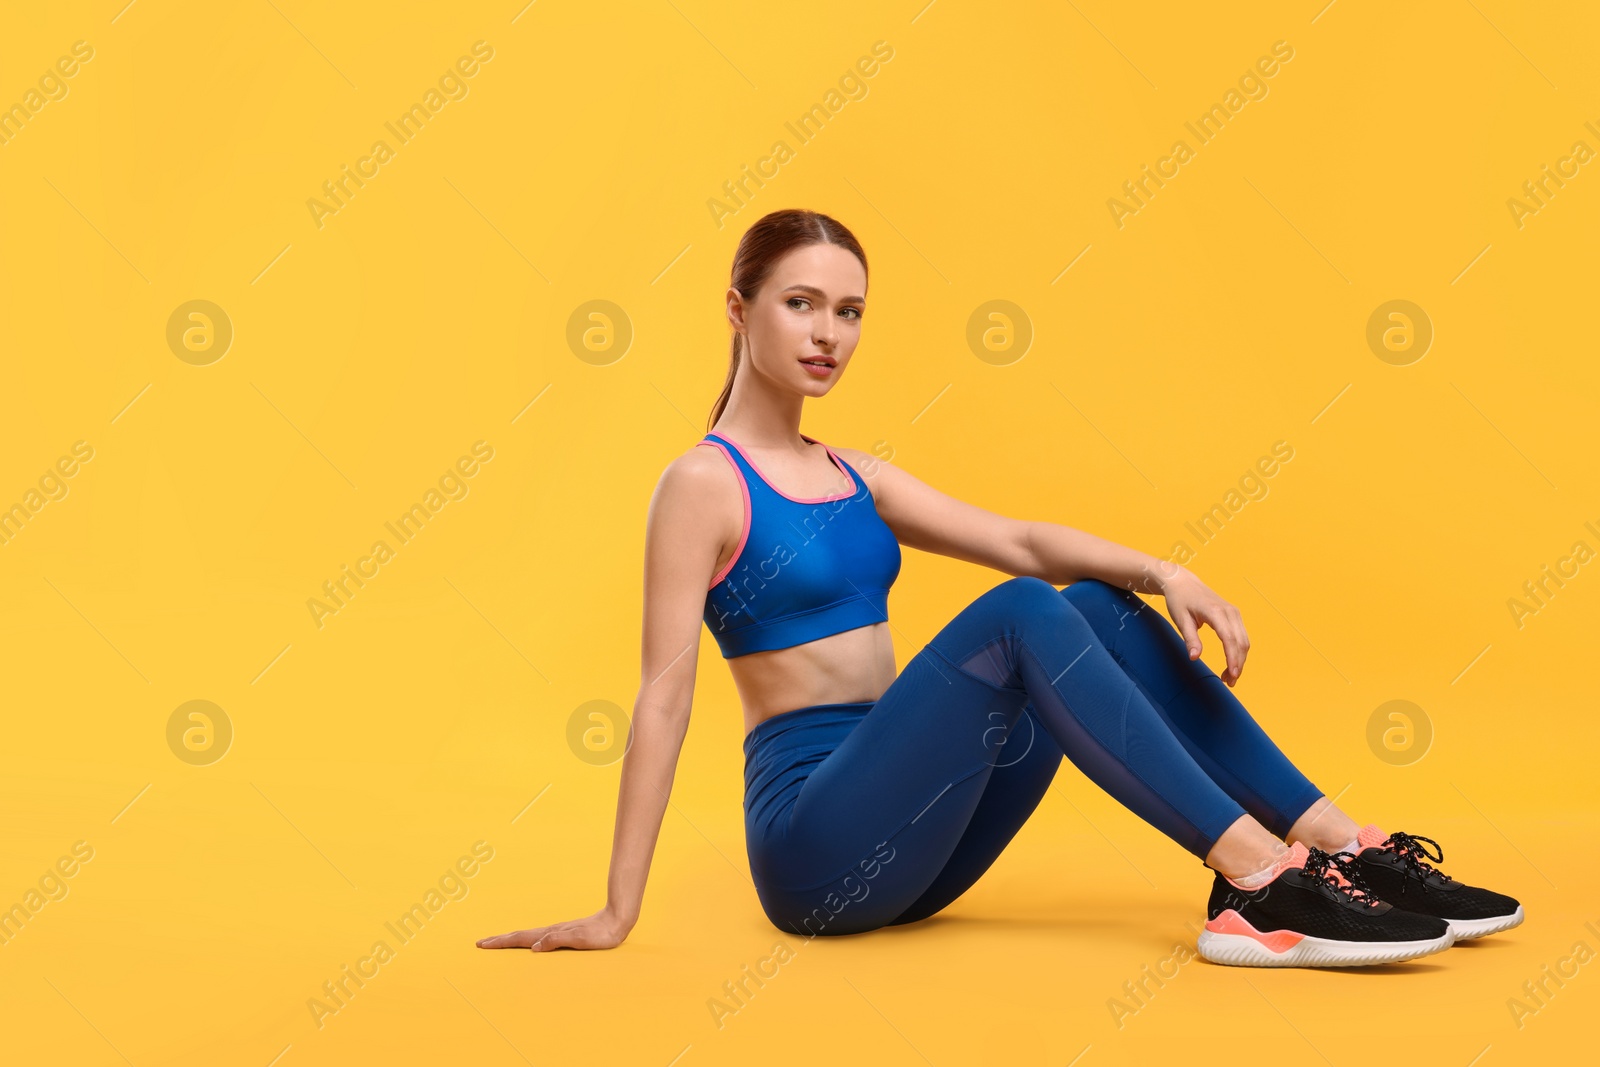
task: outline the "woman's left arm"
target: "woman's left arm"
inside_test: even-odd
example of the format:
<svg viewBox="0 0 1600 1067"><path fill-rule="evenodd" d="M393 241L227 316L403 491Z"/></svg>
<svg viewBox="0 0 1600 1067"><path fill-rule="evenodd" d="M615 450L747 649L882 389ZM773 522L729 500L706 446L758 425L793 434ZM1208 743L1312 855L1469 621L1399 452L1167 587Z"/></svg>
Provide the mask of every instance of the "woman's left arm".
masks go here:
<svg viewBox="0 0 1600 1067"><path fill-rule="evenodd" d="M1164 595L1171 620L1185 640L1191 661L1201 656L1200 624L1211 625L1223 643L1227 666L1219 676L1231 687L1238 681L1250 644L1238 610L1214 592L1185 567L1071 527L1051 522L1017 519L990 512L943 493L891 463L855 449L836 449L863 475L873 493L878 512L903 545L995 568L1011 575L1040 577L1054 585L1067 585L1089 577L1135 592Z"/></svg>
<svg viewBox="0 0 1600 1067"><path fill-rule="evenodd" d="M1219 676L1230 688L1236 684L1251 645L1238 609L1218 595L1187 568L1071 527L1039 520L1025 524L1025 536L1037 564L1036 573L1055 584L1067 584L1083 578L1092 578L1136 592L1159 593L1165 597L1169 616L1186 642L1191 661L1201 655L1200 623L1211 625L1223 643L1227 667Z"/></svg>

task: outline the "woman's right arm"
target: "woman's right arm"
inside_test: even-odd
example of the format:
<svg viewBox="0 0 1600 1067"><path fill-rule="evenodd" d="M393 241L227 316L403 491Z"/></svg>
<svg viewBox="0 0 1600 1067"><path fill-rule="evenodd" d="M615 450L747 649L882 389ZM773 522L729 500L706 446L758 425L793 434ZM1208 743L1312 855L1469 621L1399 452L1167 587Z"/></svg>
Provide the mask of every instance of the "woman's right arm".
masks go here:
<svg viewBox="0 0 1600 1067"><path fill-rule="evenodd" d="M729 499L721 458L696 447L667 466L651 498L647 519L644 570L641 686L633 708L631 740L624 756L618 799L606 905L590 917L486 938L476 943L483 948L525 947L540 951L566 947L581 949L611 948L621 943L639 919L646 881L690 717L706 595L729 521L719 510Z"/></svg>

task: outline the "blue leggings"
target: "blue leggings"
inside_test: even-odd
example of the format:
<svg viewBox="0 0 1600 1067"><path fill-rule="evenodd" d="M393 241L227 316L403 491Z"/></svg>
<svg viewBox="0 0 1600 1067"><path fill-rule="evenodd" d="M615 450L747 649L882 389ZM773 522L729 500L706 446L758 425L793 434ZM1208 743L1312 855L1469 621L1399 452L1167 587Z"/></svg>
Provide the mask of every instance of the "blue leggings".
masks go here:
<svg viewBox="0 0 1600 1067"><path fill-rule="evenodd" d="M758 724L744 741L746 845L760 904L774 926L804 936L850 934L927 918L963 894L992 864L1043 798L1064 754L1105 791L1203 861L1221 833L1247 811L1280 838L1323 793L1289 761L1204 661L1189 659L1184 640L1159 611L1134 594L1094 579L1058 589L1040 578L1017 576L980 595L935 636L875 702L812 705L778 714Z"/></svg>

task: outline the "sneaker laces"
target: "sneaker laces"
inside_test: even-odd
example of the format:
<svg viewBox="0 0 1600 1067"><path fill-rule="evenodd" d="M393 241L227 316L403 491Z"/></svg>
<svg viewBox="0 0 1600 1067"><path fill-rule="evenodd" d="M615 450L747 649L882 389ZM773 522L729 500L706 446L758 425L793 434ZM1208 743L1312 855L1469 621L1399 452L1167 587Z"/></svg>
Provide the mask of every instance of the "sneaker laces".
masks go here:
<svg viewBox="0 0 1600 1067"><path fill-rule="evenodd" d="M1313 846L1308 848L1308 854L1304 866L1306 873L1319 882L1330 886L1350 899L1374 908L1380 900L1366 884L1354 863L1355 855L1345 850L1332 854Z"/></svg>
<svg viewBox="0 0 1600 1067"><path fill-rule="evenodd" d="M1452 877L1425 861L1443 862L1442 846L1432 839L1395 830L1389 837L1383 848L1392 852L1403 861L1407 873L1413 874L1422 885L1423 893L1428 891L1428 874L1436 874L1447 883ZM1438 855L1429 852L1422 842L1433 846ZM1403 896L1410 878L1402 882L1401 892Z"/></svg>

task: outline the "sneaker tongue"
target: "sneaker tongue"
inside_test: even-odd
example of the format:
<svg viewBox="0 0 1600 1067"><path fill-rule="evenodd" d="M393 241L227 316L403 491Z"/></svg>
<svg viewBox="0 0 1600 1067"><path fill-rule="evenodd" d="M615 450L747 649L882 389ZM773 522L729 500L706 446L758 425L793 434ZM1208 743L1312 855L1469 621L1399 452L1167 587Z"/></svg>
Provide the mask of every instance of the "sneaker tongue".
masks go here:
<svg viewBox="0 0 1600 1067"><path fill-rule="evenodd" d="M1341 887L1345 887L1353 890L1353 883L1349 880L1335 863L1330 858L1325 868L1325 877L1331 878L1332 882ZM1309 856L1308 850L1301 844L1297 842L1293 847L1301 850L1298 866L1304 867L1305 863Z"/></svg>
<svg viewBox="0 0 1600 1067"><path fill-rule="evenodd" d="M1340 869L1334 864L1330 863L1327 870L1338 885L1343 886L1351 886L1352 884L1344 875Z"/></svg>
<svg viewBox="0 0 1600 1067"><path fill-rule="evenodd" d="M1363 849L1380 845L1389 837L1376 824L1368 824L1359 830L1356 839L1359 847Z"/></svg>
<svg viewBox="0 0 1600 1067"><path fill-rule="evenodd" d="M1278 871L1290 868L1304 868L1309 855L1307 847L1301 841L1295 841L1290 847L1287 853L1279 859L1276 869Z"/></svg>

